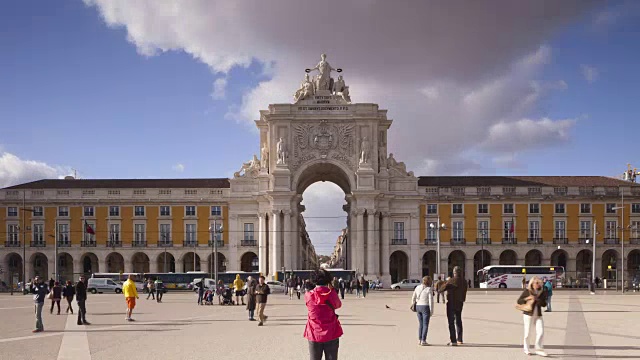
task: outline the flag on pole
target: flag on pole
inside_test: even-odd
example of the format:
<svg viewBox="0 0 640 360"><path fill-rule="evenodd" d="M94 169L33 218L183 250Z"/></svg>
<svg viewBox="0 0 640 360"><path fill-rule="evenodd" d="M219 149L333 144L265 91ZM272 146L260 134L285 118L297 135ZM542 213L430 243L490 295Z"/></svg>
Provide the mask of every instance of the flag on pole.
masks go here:
<svg viewBox="0 0 640 360"><path fill-rule="evenodd" d="M514 238L514 226L515 222L513 217L512 216L512 220L510 224L509 231L509 238L512 239Z"/></svg>
<svg viewBox="0 0 640 360"><path fill-rule="evenodd" d="M90 234L95 235L95 231L93 229L86 221L85 219L85 233L89 233Z"/></svg>

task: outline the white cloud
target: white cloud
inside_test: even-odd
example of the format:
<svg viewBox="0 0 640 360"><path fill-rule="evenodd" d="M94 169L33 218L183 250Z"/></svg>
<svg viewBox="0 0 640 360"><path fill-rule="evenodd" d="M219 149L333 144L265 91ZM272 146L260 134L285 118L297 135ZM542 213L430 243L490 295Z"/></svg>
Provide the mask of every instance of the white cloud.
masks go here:
<svg viewBox="0 0 640 360"><path fill-rule="evenodd" d="M226 95L226 90L227 82L228 82L226 78L222 77L223 78L219 78L214 81L213 91L211 94L212 99L216 100L220 100L225 99Z"/></svg>
<svg viewBox="0 0 640 360"><path fill-rule="evenodd" d="M175 164L172 168L173 171L180 172L180 173L184 172L185 169L185 165L181 163Z"/></svg>
<svg viewBox="0 0 640 360"><path fill-rule="evenodd" d="M4 152L0 154L0 188L37 180L48 178L61 178L70 173L70 169L59 166L53 166L39 161L22 159L15 155L7 152Z"/></svg>
<svg viewBox="0 0 640 360"><path fill-rule="evenodd" d="M307 229L318 254L326 255L330 255L338 237L342 229L346 227L347 213L341 208L345 203L345 195L342 189L330 182L318 182L309 186L303 194L303 205L307 206L303 214Z"/></svg>
<svg viewBox="0 0 640 360"><path fill-rule="evenodd" d="M599 72L597 68L588 65L582 64L580 67L582 73L587 82L591 83L595 82L598 78L599 76Z"/></svg>
<svg viewBox="0 0 640 360"><path fill-rule="evenodd" d="M558 145L568 141L570 131L577 122L573 119L567 119L555 121L547 118L537 120L527 119L522 119L515 122L494 124L490 129L488 138L482 146L489 151L512 153L516 151L532 149L540 147L548 147Z"/></svg>

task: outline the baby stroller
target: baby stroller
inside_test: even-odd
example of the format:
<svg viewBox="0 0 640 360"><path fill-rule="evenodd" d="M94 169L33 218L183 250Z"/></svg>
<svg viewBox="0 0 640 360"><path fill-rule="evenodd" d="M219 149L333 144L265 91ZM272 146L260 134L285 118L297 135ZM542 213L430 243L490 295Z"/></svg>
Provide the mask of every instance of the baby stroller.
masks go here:
<svg viewBox="0 0 640 360"><path fill-rule="evenodd" d="M223 290L222 295L222 304L220 305L233 305L233 301L232 290L229 288L227 288Z"/></svg>

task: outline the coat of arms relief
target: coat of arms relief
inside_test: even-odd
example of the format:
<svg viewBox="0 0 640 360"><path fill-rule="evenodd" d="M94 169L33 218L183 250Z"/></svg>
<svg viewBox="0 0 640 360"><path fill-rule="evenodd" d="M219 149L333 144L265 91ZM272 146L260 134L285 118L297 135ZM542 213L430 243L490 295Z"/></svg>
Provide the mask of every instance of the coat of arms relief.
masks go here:
<svg viewBox="0 0 640 360"><path fill-rule="evenodd" d="M293 158L290 166L295 169L305 162L315 159L334 159L342 162L351 168L356 168L353 166L354 148L354 125L342 124L334 124L330 123L325 120L321 120L320 123L306 123L298 124L293 126L294 134Z"/></svg>

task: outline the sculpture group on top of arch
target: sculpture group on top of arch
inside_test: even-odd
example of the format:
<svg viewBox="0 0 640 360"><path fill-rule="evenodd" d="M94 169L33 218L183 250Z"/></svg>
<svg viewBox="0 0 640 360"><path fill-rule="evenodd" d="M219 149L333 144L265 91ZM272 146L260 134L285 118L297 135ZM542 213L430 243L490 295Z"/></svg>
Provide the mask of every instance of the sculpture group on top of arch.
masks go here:
<svg viewBox="0 0 640 360"><path fill-rule="evenodd" d="M326 95L331 94L340 97L343 102L348 104L352 102L349 93L349 86L346 85L342 75L339 75L335 81L331 76L331 71L342 72L342 69L334 69L326 60L326 54L321 54L321 61L314 67L310 69L306 69L306 73L304 79L299 88L294 95L294 103L297 103L303 100L309 99L315 95ZM312 79L310 78L309 73L315 70L319 73Z"/></svg>

